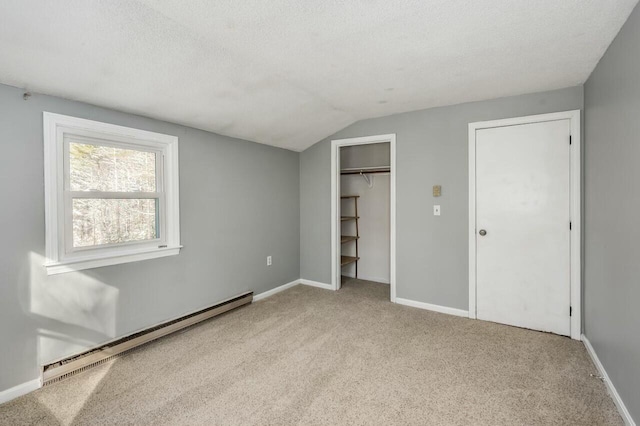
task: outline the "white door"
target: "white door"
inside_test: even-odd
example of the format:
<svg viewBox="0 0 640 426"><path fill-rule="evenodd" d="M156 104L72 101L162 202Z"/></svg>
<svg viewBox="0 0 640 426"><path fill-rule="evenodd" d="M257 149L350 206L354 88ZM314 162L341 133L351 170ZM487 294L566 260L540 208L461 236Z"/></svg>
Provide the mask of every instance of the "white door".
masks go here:
<svg viewBox="0 0 640 426"><path fill-rule="evenodd" d="M569 336L570 333L570 119L476 130L476 316L480 319Z"/></svg>

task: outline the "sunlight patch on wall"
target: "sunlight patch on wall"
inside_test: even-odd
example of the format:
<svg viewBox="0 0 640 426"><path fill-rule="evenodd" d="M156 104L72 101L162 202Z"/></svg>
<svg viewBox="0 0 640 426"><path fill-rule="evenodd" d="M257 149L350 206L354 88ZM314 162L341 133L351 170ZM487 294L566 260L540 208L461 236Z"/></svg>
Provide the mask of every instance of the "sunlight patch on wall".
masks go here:
<svg viewBox="0 0 640 426"><path fill-rule="evenodd" d="M38 349L40 362L45 363L77 353L97 344L116 337L116 319L119 290L81 272L75 272L51 276L47 276L43 266L45 260L43 256L31 252L31 271L29 306L29 314L36 319L39 325Z"/></svg>

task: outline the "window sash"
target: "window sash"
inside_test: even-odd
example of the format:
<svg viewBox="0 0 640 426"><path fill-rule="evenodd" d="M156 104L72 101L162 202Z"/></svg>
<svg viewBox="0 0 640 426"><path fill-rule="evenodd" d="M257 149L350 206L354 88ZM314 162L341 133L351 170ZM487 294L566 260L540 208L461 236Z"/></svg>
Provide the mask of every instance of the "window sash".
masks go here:
<svg viewBox="0 0 640 426"><path fill-rule="evenodd" d="M90 144L91 145L109 147L153 153L156 155L156 192L161 193L165 191L164 185L165 151L161 149L155 149L144 145L127 142L122 142L100 139L92 137L72 134L73 135L65 135L63 139L63 175L64 179L63 186L65 191L70 191L70 143ZM73 191L76 192L102 192L100 191Z"/></svg>
<svg viewBox="0 0 640 426"><path fill-rule="evenodd" d="M68 196L73 199L85 198L90 199L147 199L160 198L162 194L161 192L117 192L95 191L64 191Z"/></svg>
<svg viewBox="0 0 640 426"><path fill-rule="evenodd" d="M154 194L157 196L148 196L144 197L136 196L140 193L110 193L94 191L90 192L78 192L83 196L79 197L72 196L76 193L69 191L65 193L64 207L64 248L65 258L72 257L74 253L85 253L88 251L93 251L109 249L116 249L120 247L128 247L132 246L145 247L158 247L166 245L167 241L166 236L166 215L165 198L164 194L156 193L142 193L148 195ZM73 242L73 207L72 203L74 198L97 199L158 199L156 214L158 219L156 224L158 237L153 239L128 241L117 243L101 244L90 246L74 247ZM89 196L97 193L103 196ZM124 194L127 196L119 196L119 194Z"/></svg>
<svg viewBox="0 0 640 426"><path fill-rule="evenodd" d="M63 241L58 241L63 259L70 259L91 252L114 252L123 247L137 247L146 248L167 246L166 198L164 192L164 168L165 158L164 151L133 143L105 140L76 134L65 136L63 140L63 198L62 202L63 208L63 217L60 235L64 236ZM123 149L154 153L156 157L155 173L156 177L156 192L119 192L97 191L70 191L70 143L78 143L119 148ZM157 221L156 226L158 238L146 240L139 240L80 247L73 247L73 199L157 199Z"/></svg>
<svg viewBox="0 0 640 426"><path fill-rule="evenodd" d="M180 243L179 164L179 137L143 130L53 113L44 111L43 116L45 212L45 266L48 275L58 274L163 257L178 255L182 247ZM65 212L69 211L70 218L72 203L88 197L99 199L105 197L131 199L157 199L156 224L161 241L137 241L129 243L119 243L109 247L101 246L90 246L79 251L66 252L65 241L72 241L72 235L66 236L65 229L73 229L66 221ZM156 193L135 192L130 194L95 193L91 190L81 194L74 194L65 183L70 183L67 175L69 158L65 141L69 141L137 150L156 153Z"/></svg>

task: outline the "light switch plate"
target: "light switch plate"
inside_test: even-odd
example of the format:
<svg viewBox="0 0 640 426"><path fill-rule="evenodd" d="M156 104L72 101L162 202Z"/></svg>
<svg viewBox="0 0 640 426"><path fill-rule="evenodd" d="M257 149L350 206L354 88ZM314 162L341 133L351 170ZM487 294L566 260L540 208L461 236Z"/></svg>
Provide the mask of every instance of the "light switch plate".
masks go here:
<svg viewBox="0 0 640 426"><path fill-rule="evenodd" d="M434 205L433 208L433 212L434 216L440 216L441 212L441 210L440 205Z"/></svg>

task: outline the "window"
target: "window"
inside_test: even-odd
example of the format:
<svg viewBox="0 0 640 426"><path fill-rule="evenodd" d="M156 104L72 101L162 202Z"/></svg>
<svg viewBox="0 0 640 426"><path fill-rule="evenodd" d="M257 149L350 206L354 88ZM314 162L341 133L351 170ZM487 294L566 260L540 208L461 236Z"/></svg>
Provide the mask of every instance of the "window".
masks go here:
<svg viewBox="0 0 640 426"><path fill-rule="evenodd" d="M48 259L45 265L49 274L60 273L178 254L181 247L179 241L178 158L178 141L176 137L44 112L45 169L46 250Z"/></svg>

